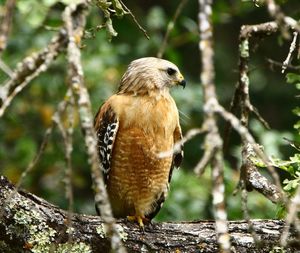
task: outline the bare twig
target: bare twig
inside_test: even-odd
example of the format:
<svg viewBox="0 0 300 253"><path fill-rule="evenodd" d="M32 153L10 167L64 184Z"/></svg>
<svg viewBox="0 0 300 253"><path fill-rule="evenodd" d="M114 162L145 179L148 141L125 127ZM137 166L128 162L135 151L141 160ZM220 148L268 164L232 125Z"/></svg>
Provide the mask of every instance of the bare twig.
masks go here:
<svg viewBox="0 0 300 253"><path fill-rule="evenodd" d="M55 36L46 48L42 50L38 53L34 53L30 56L26 57L21 63L19 63L16 69L13 73L13 78L6 82L4 86L0 86L0 118L2 117L6 109L10 104L14 97L20 92L35 78L43 72L47 70L52 61L56 58L59 53L64 47L66 41L65 38L65 31L61 29L59 35Z"/></svg>
<svg viewBox="0 0 300 253"><path fill-rule="evenodd" d="M33 160L30 162L26 169L22 172L21 176L16 185L16 189L18 190L22 184L25 178L28 174L28 173L32 171L32 170L36 165L40 159L42 154L43 154L47 146L49 138L53 130L53 125L51 125L46 131L44 135L44 137L39 149Z"/></svg>
<svg viewBox="0 0 300 253"><path fill-rule="evenodd" d="M4 51L6 47L7 43L7 38L9 34L11 26L13 14L14 7L15 9L16 0L6 0L6 3L4 9L4 13L0 20L0 53Z"/></svg>
<svg viewBox="0 0 300 253"><path fill-rule="evenodd" d="M131 16L134 22L143 33L145 37L149 40L150 40L150 38L148 34L147 33L147 32L140 24L137 20L133 13L132 12L123 2L124 1L119 0L122 5L127 13Z"/></svg>
<svg viewBox="0 0 300 253"><path fill-rule="evenodd" d="M281 246L285 247L287 244L290 227L293 222L294 222L296 226L295 226L299 233L300 231L300 225L299 221L297 217L297 214L300 210L300 186L298 186L298 188L296 192L294 197L291 199L287 209L287 215L285 221L285 226L281 236L280 241Z"/></svg>
<svg viewBox="0 0 300 253"><path fill-rule="evenodd" d="M164 152L160 152L158 155L159 158L164 158L172 156L177 153L180 152L182 145L183 145L190 140L195 137L195 136L204 132L204 129L198 128L194 128L196 129L192 129L187 132L180 141L176 142L173 148L173 149Z"/></svg>
<svg viewBox="0 0 300 253"><path fill-rule="evenodd" d="M269 12L271 17L274 18L279 27L284 38L288 39L290 38L290 34L288 30L289 29L289 25L288 27L285 20L285 16L280 7L276 3L274 0L266 0L267 8Z"/></svg>
<svg viewBox="0 0 300 253"><path fill-rule="evenodd" d="M200 176L203 174L205 170L212 158L215 154L215 147L206 146L204 152L204 154L200 160L195 167L194 170L195 173Z"/></svg>
<svg viewBox="0 0 300 253"><path fill-rule="evenodd" d="M69 203L68 214L68 221L69 231L68 235L69 239L69 242L71 242L72 232L72 217L74 201L72 186L72 163L71 156L73 149L73 145L72 141L74 122L74 101L72 92L69 88L63 101L59 104L58 111L54 114L52 119L57 125L62 135L64 143L65 155L66 164L64 180L66 197ZM64 125L62 121L64 112L66 115L66 121Z"/></svg>
<svg viewBox="0 0 300 253"><path fill-rule="evenodd" d="M252 222L249 215L247 203L248 199L248 193L246 189L246 182L243 180L241 180L241 186L240 184L241 190L241 197L242 209L244 217L244 218L247 222L248 226L248 229L252 236L254 240L256 246L259 246L259 243L260 241L256 233Z"/></svg>
<svg viewBox="0 0 300 253"><path fill-rule="evenodd" d="M296 43L298 35L298 32L293 32L293 39L290 46L289 51L289 52L286 59L283 63L282 66L282 71L280 72L284 73L291 61L291 58L292 54L296 48Z"/></svg>
<svg viewBox="0 0 300 253"><path fill-rule="evenodd" d="M16 183L14 191L11 192L6 198L5 202L8 204L17 192L21 186L25 178L32 170L38 162L39 161L41 156L45 150L46 147L48 143L49 138L53 130L53 125L51 125L45 132L43 140L37 153L33 159L22 173L17 183ZM4 209L3 207L0 211L0 217L4 216L3 215Z"/></svg>
<svg viewBox="0 0 300 253"><path fill-rule="evenodd" d="M205 137L204 145L206 152L210 151L210 154L206 154L210 161L212 169L213 190L212 191L213 199L214 215L216 222L216 227L217 240L221 250L221 252L230 252L230 237L228 233L227 215L225 207L225 194L224 177L223 173L224 167L222 148L223 143L219 133L219 131L215 117L215 112L212 107L215 101L217 103L214 81L214 75L215 73L213 61L214 54L213 47L213 30L211 17L212 13L212 0L199 0L200 10L198 16L200 36L199 45L199 49L201 53L202 70L201 71L201 81L203 86L204 98L204 108L205 116L203 128L207 130L207 133ZM203 163L205 166L208 162L207 158L207 162ZM204 169L199 168L197 172Z"/></svg>
<svg viewBox="0 0 300 253"><path fill-rule="evenodd" d="M167 43L167 42L169 38L170 33L174 27L174 26L179 15L182 11L183 7L184 7L188 0L181 0L177 8L173 17L168 24L166 33L165 34L162 44L157 54L158 59L159 58L162 58L163 54L164 54Z"/></svg>
<svg viewBox="0 0 300 253"><path fill-rule="evenodd" d="M296 20L289 16L286 16L282 10L281 9L279 5L278 6L274 0L266 0L267 8L269 12L271 17L273 17L280 28L282 35L287 39L291 38L288 29L291 28L295 30L299 33L300 33L300 23L296 21Z"/></svg>
<svg viewBox="0 0 300 253"><path fill-rule="evenodd" d="M272 59L266 59L269 64L270 64L270 68L273 69L272 66L276 66L281 68L282 70L283 64L280 62L276 61ZM300 66L296 66L289 64L287 64L286 67L286 69L299 71L300 70Z"/></svg>
<svg viewBox="0 0 300 253"><path fill-rule="evenodd" d="M116 227L108 197L104 183L101 168L101 164L97 152L96 136L93 125L93 121L90 98L86 87L83 80L83 72L80 59L80 51L78 45L75 43L82 37L86 19L86 13L87 6L85 1L81 1L77 4L71 4L65 8L63 16L69 39L67 51L68 55L69 73L71 83L70 84L75 97L75 101L78 106L82 130L84 134L87 151L89 158L89 162L91 166L91 170L95 194L95 202L101 213L101 216L107 225L107 232L111 239L112 250L119 253L127 252L126 251L122 244L119 233ZM72 15L76 10L78 14L77 14L76 18ZM75 30L74 24L78 25Z"/></svg>

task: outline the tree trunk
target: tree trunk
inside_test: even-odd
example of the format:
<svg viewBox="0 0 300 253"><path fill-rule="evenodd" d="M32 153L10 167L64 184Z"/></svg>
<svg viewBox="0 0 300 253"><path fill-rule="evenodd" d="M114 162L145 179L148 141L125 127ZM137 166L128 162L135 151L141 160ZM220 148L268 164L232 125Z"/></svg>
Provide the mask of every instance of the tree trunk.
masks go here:
<svg viewBox="0 0 300 253"><path fill-rule="evenodd" d="M104 253L109 251L110 243L105 231L105 226L99 217L79 214L72 214L70 223L68 226L68 213L32 194L16 189L5 177L0 176L0 199L2 206L0 213L0 252L99 252ZM120 219L117 224L124 244L129 252L218 252L218 248L214 226L214 221L174 222L153 223L145 226L145 231L141 231L137 225ZM285 222L278 220L252 220L254 230L260 240L256 244L248 228L247 221L229 221L229 229L232 245L231 252L267 252L279 250L278 243ZM285 252L300 252L299 243L296 239L296 232L292 227L289 236L289 242Z"/></svg>

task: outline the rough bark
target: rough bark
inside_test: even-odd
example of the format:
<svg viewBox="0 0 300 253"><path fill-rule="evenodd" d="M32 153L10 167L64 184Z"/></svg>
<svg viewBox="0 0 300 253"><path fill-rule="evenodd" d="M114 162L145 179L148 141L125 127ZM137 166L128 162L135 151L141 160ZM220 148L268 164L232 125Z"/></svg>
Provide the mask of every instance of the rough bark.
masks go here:
<svg viewBox="0 0 300 253"><path fill-rule="evenodd" d="M105 234L105 226L99 217L77 214L72 215L72 228L68 227L67 221L68 213L32 194L24 191L18 191L5 177L0 176L0 200L2 204L0 227L0 252L99 252L104 253L109 251L110 243ZM145 227L145 231L141 231L137 225L120 219L117 225L123 241L129 252L218 252L215 230L215 221L176 222L151 223ZM260 240L260 245L256 245L248 229L247 221L229 221L229 232L232 244L231 252L269 252L277 247L284 224L282 220L253 220L253 226ZM300 246L297 242L295 229L291 228L288 239L289 243L285 252L300 252ZM70 233L71 241L67 241Z"/></svg>

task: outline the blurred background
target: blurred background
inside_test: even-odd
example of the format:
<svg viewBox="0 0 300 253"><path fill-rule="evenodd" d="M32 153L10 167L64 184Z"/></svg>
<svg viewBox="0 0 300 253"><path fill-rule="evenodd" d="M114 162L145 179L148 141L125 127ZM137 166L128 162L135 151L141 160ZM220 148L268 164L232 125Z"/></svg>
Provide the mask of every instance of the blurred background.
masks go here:
<svg viewBox="0 0 300 253"><path fill-rule="evenodd" d="M134 59L147 56L156 56L164 37L168 23L172 18L180 1L135 1L129 0L125 3L150 36L148 41L128 15L121 19L113 18L113 24L118 36L109 41L105 29L95 31L96 26L101 25L104 21L103 13L95 7L91 8L86 28L91 30L91 36L83 41L82 60L86 83L90 92L94 114L105 100L116 91L118 83L128 64ZM45 131L51 124L52 116L67 90L66 65L66 58L61 54L47 72L43 73L30 84L22 93L17 96L0 121L0 173L7 177L16 184L22 172L34 157L43 139ZM263 146L268 155L284 159L296 153L283 138L300 140L293 127L297 119L291 111L298 105L296 86L287 84L285 74L281 74L281 68L269 64L268 59L282 63L288 54L290 42L283 39L280 33L255 42L250 58L250 90L252 102L270 125L271 130L266 130L255 118L251 120L251 131ZM163 57L175 63L181 70L187 81L187 87L183 90L179 88L171 91L179 108L183 133L193 128L202 126L202 91L200 81L200 57L198 47L199 40L197 19L198 11L198 1L187 1L172 31ZM213 7L213 15L215 47L216 85L219 99L222 105L228 109L238 77L238 37L241 26L245 24L257 24L271 20L264 6L256 7L252 1L217 0ZM45 47L61 26L61 15L68 0L18 0L13 19L13 24L7 48L2 55L2 60L12 69L26 56ZM203 136L198 136L184 145L185 157L182 167L174 172L169 197L155 220L179 220L212 219L210 170L209 167L201 178L197 178L192 170L203 154L202 146ZM55 128L40 162L26 178L21 187L63 208L68 209L67 201L64 192L64 171L65 165L63 144L59 131ZM95 214L90 173L82 135L77 117L74 135L74 150L72 155L73 169L72 182L75 200L75 212ZM240 151L239 137L232 133L226 159L225 176L227 204L229 219L242 219L240 194L232 195L239 180ZM250 192L249 197L249 210L251 218L275 218L279 208L256 192ZM300 0L279 1L285 13L297 19L300 17ZM0 69L0 84L4 83L9 77ZM280 171L282 179L289 177L288 173ZM3 11L4 0L0 0L0 12ZM226 122L220 120L222 132ZM267 176L262 167L261 172Z"/></svg>

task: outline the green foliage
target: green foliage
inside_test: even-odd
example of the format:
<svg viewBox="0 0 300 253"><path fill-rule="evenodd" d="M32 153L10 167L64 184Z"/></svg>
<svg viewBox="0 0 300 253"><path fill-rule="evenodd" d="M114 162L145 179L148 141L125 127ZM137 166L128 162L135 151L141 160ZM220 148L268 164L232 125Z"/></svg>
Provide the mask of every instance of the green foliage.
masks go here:
<svg viewBox="0 0 300 253"><path fill-rule="evenodd" d="M286 77L287 81L287 83L294 84L298 85L300 82L300 75L295 73L287 73Z"/></svg>
<svg viewBox="0 0 300 253"><path fill-rule="evenodd" d="M287 76L287 83L294 84L298 91L299 89L300 91L300 74L290 73L288 73ZM294 127L298 132L300 135L300 118L299 120L300 114L300 106L299 108L298 106L294 108L292 112L298 117L298 119L294 126ZM298 145L298 152L300 148Z"/></svg>
<svg viewBox="0 0 300 253"><path fill-rule="evenodd" d="M94 0L95 5L103 11L105 18L105 25L107 32L109 40L118 35L118 34L114 28L113 26L112 19L111 17L113 13L115 13L117 17L121 17L125 14L127 14L127 13L122 6L122 4L117 0L107 1L109 0Z"/></svg>
<svg viewBox="0 0 300 253"><path fill-rule="evenodd" d="M294 142L289 143L295 148L296 152L294 156L290 157L289 161L286 161L286 165L282 166L279 168L283 169L289 173L291 177L290 179L285 179L283 182L285 185L283 189L291 195L292 197L296 190L300 185L300 148L299 143L297 144ZM290 73L289 72L286 76L287 80L287 83L294 84L299 91L300 89L300 74ZM299 118L300 116L300 107L295 107L292 112L298 117L298 120L294 126L300 136L300 122ZM281 161L279 162L283 162L285 161Z"/></svg>

